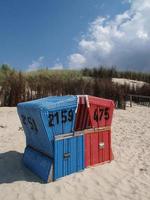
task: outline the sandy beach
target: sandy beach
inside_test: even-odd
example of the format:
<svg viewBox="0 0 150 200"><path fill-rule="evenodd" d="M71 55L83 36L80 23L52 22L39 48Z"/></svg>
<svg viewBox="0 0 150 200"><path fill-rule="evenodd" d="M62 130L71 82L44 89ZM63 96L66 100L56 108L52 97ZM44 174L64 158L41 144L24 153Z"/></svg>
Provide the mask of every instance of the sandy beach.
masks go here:
<svg viewBox="0 0 150 200"><path fill-rule="evenodd" d="M45 184L35 175L27 169L24 166L21 161L23 152L25 147L25 137L15 108L0 108L0 200L76 200L74 199L83 200L149 200L150 198L150 108L141 106L134 106L131 108L129 107L125 110L116 110L113 117L112 138L112 144L114 156L114 160L110 164L101 165L87 169L82 172L73 174L51 183Z"/></svg>

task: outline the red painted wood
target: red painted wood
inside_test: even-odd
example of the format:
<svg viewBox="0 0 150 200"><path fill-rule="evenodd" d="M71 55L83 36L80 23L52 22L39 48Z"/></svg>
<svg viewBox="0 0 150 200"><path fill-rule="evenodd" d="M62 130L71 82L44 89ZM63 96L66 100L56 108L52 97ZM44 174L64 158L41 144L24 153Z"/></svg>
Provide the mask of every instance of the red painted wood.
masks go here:
<svg viewBox="0 0 150 200"><path fill-rule="evenodd" d="M105 131L103 132L95 132L87 134L85 134L85 167L91 166L99 163L103 163L107 161L111 161L112 159L111 139L111 131ZM100 143L104 143L104 148L100 148L99 145Z"/></svg>
<svg viewBox="0 0 150 200"><path fill-rule="evenodd" d="M95 128L105 126L111 126L112 121L112 117L114 108L114 104L112 100L109 100L91 96L88 96L87 100L85 95L81 96L79 96L79 102L76 117L75 130L81 130L90 128L94 127ZM109 119L105 119L105 110L106 108L109 115ZM95 114L96 112L98 116L98 120L95 119ZM101 110L103 110L103 114L100 120Z"/></svg>
<svg viewBox="0 0 150 200"><path fill-rule="evenodd" d="M79 97L79 101L76 117L75 130L77 131L86 129L91 127L90 119L89 114L89 113L86 100L86 96L79 96L78 99Z"/></svg>
<svg viewBox="0 0 150 200"><path fill-rule="evenodd" d="M111 126L112 121L112 117L114 108L114 102L112 100L104 99L92 96L88 96L89 106L90 104L89 113L90 120L91 122L91 126L95 128L105 126ZM100 118L101 111L100 113L101 108L103 110L107 109L107 111L109 115L109 119L105 119L105 117L104 112L101 119ZM94 113L96 112L98 115L98 120L95 120Z"/></svg>
<svg viewBox="0 0 150 200"><path fill-rule="evenodd" d="M91 165L90 161L91 159L90 152L91 152L90 148L90 144L91 140L90 137L91 135L90 134L86 134L85 137L85 167L90 166Z"/></svg>
<svg viewBox="0 0 150 200"><path fill-rule="evenodd" d="M99 159L99 155L98 148L97 149L98 145L99 135L97 133L93 133L92 135L91 133L91 165L93 165L97 163L98 163Z"/></svg>

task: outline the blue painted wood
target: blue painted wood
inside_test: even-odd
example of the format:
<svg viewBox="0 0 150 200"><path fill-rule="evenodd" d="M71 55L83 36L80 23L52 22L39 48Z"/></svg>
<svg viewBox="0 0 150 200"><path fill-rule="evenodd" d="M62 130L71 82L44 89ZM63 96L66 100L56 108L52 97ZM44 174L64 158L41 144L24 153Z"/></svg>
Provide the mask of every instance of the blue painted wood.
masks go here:
<svg viewBox="0 0 150 200"><path fill-rule="evenodd" d="M79 136L77 137L72 137L67 139L55 141L55 148L54 167L54 180L73 173L76 172L80 171L84 169L84 140L83 136Z"/></svg>
<svg viewBox="0 0 150 200"><path fill-rule="evenodd" d="M58 135L74 132L77 103L77 96L64 96L60 97L54 96L56 97L49 97L28 102L17 104L18 112L26 137L26 147L24 155L23 160L26 166L39 176L47 183L50 177L51 180L55 180L62 177L84 169L84 141L83 136L76 136L66 139L59 140L55 141L55 136ZM53 126L50 125L50 116L52 113L54 117L53 120ZM53 173L49 173L53 169Z"/></svg>
<svg viewBox="0 0 150 200"><path fill-rule="evenodd" d="M53 181L53 160L41 153L35 150L30 147L26 147L23 158L23 161L26 167L27 167L33 172L39 176L42 180L46 182Z"/></svg>
<svg viewBox="0 0 150 200"><path fill-rule="evenodd" d="M43 152L44 153L49 155L49 156L53 155L53 141L49 139L47 133L46 133L44 125L41 119L41 114L40 110L36 109L31 109L27 107L24 107L23 103L22 105L18 105L18 111L21 122L26 136L26 146L30 146L38 150ZM34 130L36 129L31 129L31 125L28 122L28 117L32 118L35 121L38 131ZM26 118L25 123L23 123L23 119L22 116L25 116Z"/></svg>
<svg viewBox="0 0 150 200"><path fill-rule="evenodd" d="M62 134L67 133L74 131L75 117L75 111L77 107L77 96L71 96L60 96L48 97L32 101L17 104L18 113L23 127L26 137L26 145L34 148L50 156L50 157L54 157L54 136L58 134ZM63 118L62 113L63 112L67 115L69 111L70 111L70 109L73 114L73 120L69 121L67 116L67 120L66 123L62 123ZM53 121L54 126L52 127L49 126L49 115L53 113L54 115L58 112L59 122L60 123L56 123L58 122L56 116ZM33 126L36 125L36 128Z"/></svg>

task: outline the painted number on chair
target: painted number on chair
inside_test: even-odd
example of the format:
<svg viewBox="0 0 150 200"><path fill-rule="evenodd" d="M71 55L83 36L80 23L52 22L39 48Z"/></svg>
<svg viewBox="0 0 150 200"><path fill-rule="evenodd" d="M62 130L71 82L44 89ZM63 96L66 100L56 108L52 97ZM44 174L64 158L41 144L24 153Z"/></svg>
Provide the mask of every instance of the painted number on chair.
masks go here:
<svg viewBox="0 0 150 200"><path fill-rule="evenodd" d="M102 109L104 108L98 108L100 109L95 109L94 114L94 120L97 121L97 122L102 120L103 119L108 120L109 118L109 109L108 108Z"/></svg>
<svg viewBox="0 0 150 200"><path fill-rule="evenodd" d="M30 129L36 132L38 132L37 126L35 120L29 116L21 115L22 121L22 122L25 126L29 126Z"/></svg>
<svg viewBox="0 0 150 200"><path fill-rule="evenodd" d="M49 117L48 115L49 121L49 127L52 127L56 125L56 124L63 123L63 124L67 122L68 120L69 122L73 121L73 112L71 108L68 112L68 110L63 110L59 112L57 112L49 113Z"/></svg>

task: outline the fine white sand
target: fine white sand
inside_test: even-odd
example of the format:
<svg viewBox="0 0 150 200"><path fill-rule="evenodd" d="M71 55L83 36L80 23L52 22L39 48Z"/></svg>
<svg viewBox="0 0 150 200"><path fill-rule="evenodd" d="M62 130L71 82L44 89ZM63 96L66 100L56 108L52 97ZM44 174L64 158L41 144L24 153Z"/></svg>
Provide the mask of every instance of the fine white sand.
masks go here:
<svg viewBox="0 0 150 200"><path fill-rule="evenodd" d="M136 200L150 200L150 107L135 106L131 108L127 107L127 110L115 110L113 121L112 143L113 145L114 159L111 163L90 168L87 169L82 172L73 174L63 178L55 182L44 184L34 174L24 167L21 161L25 145L25 138L22 130L18 130L21 125L16 112L16 108L0 108L0 200L53 200L51 199L60 200L84 200L125 200L129 199Z"/></svg>

